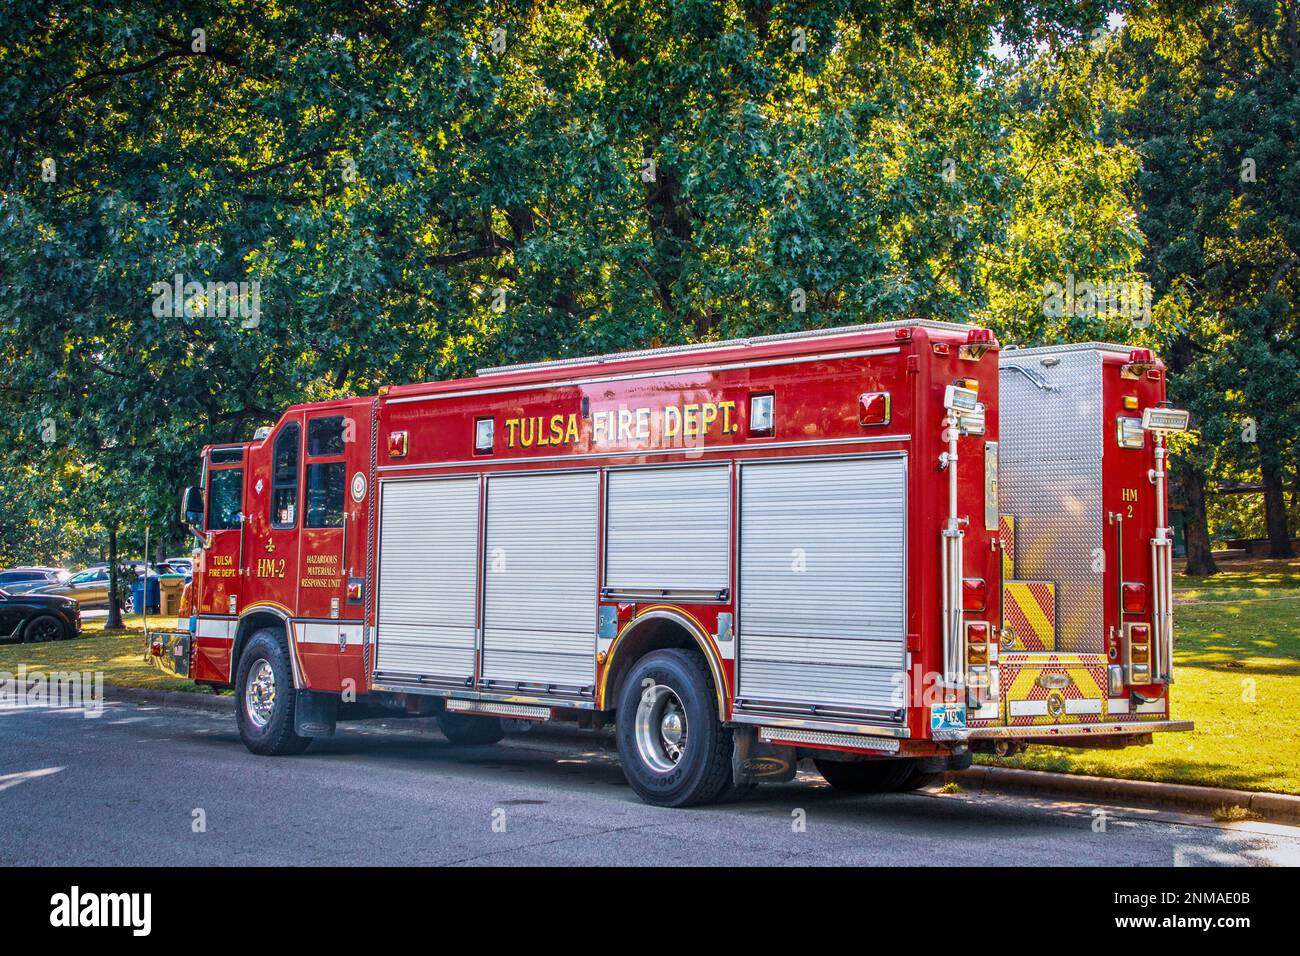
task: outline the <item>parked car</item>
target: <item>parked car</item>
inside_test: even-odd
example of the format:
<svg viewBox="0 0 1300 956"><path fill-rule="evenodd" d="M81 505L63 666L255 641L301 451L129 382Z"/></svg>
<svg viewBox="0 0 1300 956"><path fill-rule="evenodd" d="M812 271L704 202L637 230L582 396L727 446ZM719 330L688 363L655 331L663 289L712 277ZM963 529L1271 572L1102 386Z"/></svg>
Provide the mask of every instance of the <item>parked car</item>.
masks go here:
<svg viewBox="0 0 1300 956"><path fill-rule="evenodd" d="M60 568L43 566L23 566L0 571L0 587L14 594L28 593L46 585L62 583L70 577L70 572Z"/></svg>
<svg viewBox="0 0 1300 956"><path fill-rule="evenodd" d="M60 596L76 600L83 608L108 607L109 570L107 565L89 567L73 574L66 580L58 583L48 584L36 589L31 593Z"/></svg>
<svg viewBox="0 0 1300 956"><path fill-rule="evenodd" d="M16 594L0 588L0 642L17 642L33 643L78 637L81 630L80 608L77 601L62 596L39 594Z"/></svg>
<svg viewBox="0 0 1300 956"><path fill-rule="evenodd" d="M164 563L169 566L177 572L185 575L187 579L192 578L193 572L193 559L189 557L167 557Z"/></svg>

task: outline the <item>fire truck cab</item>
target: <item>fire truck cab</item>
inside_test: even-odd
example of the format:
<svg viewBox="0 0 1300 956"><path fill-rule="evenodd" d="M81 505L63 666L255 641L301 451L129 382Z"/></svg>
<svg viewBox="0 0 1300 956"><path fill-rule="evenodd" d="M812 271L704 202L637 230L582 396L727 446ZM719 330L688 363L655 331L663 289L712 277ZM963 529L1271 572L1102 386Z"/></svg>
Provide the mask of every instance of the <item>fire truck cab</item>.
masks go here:
<svg viewBox="0 0 1300 956"><path fill-rule="evenodd" d="M184 495L184 518L201 539L188 627L151 637L156 661L201 683L236 689L240 735L254 753L298 753L342 719L381 712L434 716L452 744L489 745L516 723L575 718L590 727L612 721L628 783L648 802L675 807L726 798L765 781L788 781L806 756L834 787L859 792L907 790L969 763L974 749L1007 754L1036 741L1068 746L1124 746L1192 725L1171 719L1172 639L1170 548L1164 501L1165 434L1187 428L1186 414L1165 407L1163 365L1147 351L1100 344L1006 351L981 327L912 320L489 369L472 379L387 387L374 397L295 406L251 442L204 448L201 484Z"/></svg>

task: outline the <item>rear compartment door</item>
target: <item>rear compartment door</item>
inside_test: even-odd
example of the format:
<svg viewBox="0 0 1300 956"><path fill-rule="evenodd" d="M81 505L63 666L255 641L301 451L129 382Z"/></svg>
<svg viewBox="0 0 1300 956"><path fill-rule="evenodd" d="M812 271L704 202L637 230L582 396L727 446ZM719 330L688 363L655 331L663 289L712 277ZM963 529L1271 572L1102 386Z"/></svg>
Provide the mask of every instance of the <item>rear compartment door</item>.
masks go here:
<svg viewBox="0 0 1300 956"><path fill-rule="evenodd" d="M906 458L902 454L849 459L786 461L744 464L741 469L739 616L737 709L754 712L803 712L881 720L903 719L900 678L905 671Z"/></svg>

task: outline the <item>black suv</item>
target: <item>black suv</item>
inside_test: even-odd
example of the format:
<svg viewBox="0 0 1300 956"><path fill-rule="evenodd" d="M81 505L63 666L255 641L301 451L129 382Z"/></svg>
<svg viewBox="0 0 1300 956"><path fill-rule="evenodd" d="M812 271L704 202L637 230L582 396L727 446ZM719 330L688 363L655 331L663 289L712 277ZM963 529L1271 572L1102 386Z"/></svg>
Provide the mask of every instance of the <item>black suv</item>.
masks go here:
<svg viewBox="0 0 1300 956"><path fill-rule="evenodd" d="M0 589L0 642L22 642L31 643L73 638L79 636L81 629L80 605L74 600L56 595L36 594L16 594Z"/></svg>

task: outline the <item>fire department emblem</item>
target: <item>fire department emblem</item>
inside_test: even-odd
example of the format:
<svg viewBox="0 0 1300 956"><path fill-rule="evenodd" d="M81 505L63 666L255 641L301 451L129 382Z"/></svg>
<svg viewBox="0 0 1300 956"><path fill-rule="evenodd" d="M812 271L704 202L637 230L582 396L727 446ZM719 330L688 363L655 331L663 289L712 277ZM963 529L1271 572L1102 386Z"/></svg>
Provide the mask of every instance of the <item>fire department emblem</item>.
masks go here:
<svg viewBox="0 0 1300 956"><path fill-rule="evenodd" d="M354 476L351 483L351 494L354 501L358 503L362 502L366 495L367 483L365 475L361 472L357 472Z"/></svg>

